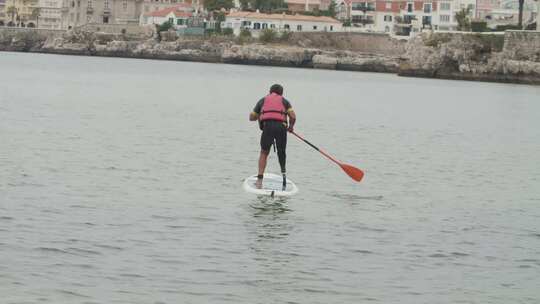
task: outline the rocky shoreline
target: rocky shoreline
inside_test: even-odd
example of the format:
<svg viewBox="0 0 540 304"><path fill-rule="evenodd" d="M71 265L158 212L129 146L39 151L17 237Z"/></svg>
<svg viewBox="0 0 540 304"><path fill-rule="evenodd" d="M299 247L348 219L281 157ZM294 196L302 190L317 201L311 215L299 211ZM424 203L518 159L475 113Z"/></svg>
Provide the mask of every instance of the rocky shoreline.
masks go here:
<svg viewBox="0 0 540 304"><path fill-rule="evenodd" d="M492 35L453 33L422 34L407 42L388 42L389 37L367 37L376 43L388 43L374 51L364 52L364 44L370 44L364 41L357 46L347 45L338 50L316 45L314 38L276 44L246 43L240 44L231 39L218 38L202 39L198 38L166 39L159 42L155 38L139 39L131 39L122 35L87 32L68 32L61 34L41 34L35 31L26 31L12 32L0 31L0 51L11 51L77 55L174 60L187 61L275 66L373 72L395 73L402 76L534 84L540 84L540 51L536 46L540 41L540 35L537 31L531 38L529 34L524 37L511 37L522 35L520 32ZM349 37L336 36L336 44L342 44ZM523 52L523 45L530 50Z"/></svg>

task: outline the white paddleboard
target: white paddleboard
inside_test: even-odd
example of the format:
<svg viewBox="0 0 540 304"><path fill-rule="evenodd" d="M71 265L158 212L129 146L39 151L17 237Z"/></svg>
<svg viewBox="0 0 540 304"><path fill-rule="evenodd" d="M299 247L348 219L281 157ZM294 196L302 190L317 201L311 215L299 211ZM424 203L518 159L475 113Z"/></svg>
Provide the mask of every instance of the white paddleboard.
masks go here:
<svg viewBox="0 0 540 304"><path fill-rule="evenodd" d="M287 178L286 181L286 186L283 190L283 176L271 173L265 173L263 177L262 184L259 189L256 184L257 180L257 175L250 176L244 180L243 185L244 190L249 193L253 193L259 195L275 196L276 197L292 196L298 192L298 188L292 181Z"/></svg>

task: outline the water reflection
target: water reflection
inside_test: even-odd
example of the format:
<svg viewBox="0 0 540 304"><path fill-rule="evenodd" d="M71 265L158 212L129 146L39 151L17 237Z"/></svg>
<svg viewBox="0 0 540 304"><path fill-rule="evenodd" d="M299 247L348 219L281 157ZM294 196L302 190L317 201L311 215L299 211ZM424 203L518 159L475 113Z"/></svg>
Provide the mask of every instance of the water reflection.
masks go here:
<svg viewBox="0 0 540 304"><path fill-rule="evenodd" d="M271 293L276 290L282 290L287 286L288 282L287 278L293 277L294 272L294 266L297 262L298 254L294 252L295 248L293 241L293 234L297 229L293 212L286 198L257 197L248 206L248 217L246 217L245 226L250 237L249 246L257 273L265 277L264 286L260 286L266 294Z"/></svg>

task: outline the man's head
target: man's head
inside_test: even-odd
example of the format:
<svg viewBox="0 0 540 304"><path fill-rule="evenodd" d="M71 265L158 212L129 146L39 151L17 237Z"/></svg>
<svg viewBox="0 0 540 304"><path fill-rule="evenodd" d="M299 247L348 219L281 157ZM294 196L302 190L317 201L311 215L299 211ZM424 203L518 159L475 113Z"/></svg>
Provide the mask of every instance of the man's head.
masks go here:
<svg viewBox="0 0 540 304"><path fill-rule="evenodd" d="M272 85L270 89L270 93L275 93L279 95L282 95L283 93L283 88L282 86L278 84L273 84L275 85Z"/></svg>

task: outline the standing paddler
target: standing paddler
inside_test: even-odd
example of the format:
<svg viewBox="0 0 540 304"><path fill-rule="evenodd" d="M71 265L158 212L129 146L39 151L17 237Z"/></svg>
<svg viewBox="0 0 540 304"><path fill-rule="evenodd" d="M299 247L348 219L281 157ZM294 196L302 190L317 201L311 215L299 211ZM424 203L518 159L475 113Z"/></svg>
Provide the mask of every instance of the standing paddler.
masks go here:
<svg viewBox="0 0 540 304"><path fill-rule="evenodd" d="M286 184L286 155L287 131L292 131L296 120L296 116L289 101L283 97L283 87L277 83L271 86L269 94L258 101L249 117L249 121L259 121L259 125L262 132L260 142L261 149L258 164L257 186L261 188L264 172L266 167L267 161L271 146L275 143L275 147L277 151L280 166L283 177L283 188Z"/></svg>

